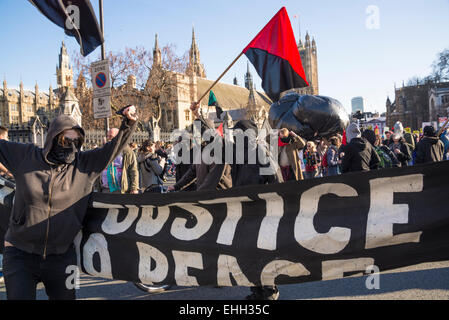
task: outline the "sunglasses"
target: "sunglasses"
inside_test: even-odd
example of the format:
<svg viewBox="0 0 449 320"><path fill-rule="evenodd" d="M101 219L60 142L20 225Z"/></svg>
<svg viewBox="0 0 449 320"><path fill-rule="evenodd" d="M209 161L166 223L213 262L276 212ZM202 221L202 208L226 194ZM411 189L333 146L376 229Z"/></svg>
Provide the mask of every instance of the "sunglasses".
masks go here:
<svg viewBox="0 0 449 320"><path fill-rule="evenodd" d="M58 139L58 144L63 147L66 148L71 147L73 142L73 145L74 143L76 147L79 147L82 143L81 139L79 138L72 139L63 135L61 135Z"/></svg>

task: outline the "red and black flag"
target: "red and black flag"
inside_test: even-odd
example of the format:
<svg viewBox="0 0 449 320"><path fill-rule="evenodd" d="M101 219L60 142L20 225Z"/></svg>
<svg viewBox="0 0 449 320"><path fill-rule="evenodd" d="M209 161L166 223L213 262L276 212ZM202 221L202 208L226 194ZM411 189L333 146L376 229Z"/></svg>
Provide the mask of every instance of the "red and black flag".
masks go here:
<svg viewBox="0 0 449 320"><path fill-rule="evenodd" d="M309 85L306 78L290 21L285 7L283 7L258 34L243 51L243 52L254 66L257 72L262 79L262 86L267 95L274 101L279 100L280 93L288 89L305 87Z"/></svg>
<svg viewBox="0 0 449 320"><path fill-rule="evenodd" d="M64 30L67 35L75 37L80 46L80 51L83 56L86 56L103 43L104 39L95 15L95 13L89 0L29 0L39 11L55 24L64 29Z"/></svg>

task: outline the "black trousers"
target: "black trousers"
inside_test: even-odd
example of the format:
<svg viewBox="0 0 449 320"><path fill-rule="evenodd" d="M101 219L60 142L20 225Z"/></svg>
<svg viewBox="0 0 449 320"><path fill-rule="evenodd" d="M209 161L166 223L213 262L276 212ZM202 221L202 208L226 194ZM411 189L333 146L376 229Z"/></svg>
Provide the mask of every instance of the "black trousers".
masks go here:
<svg viewBox="0 0 449 320"><path fill-rule="evenodd" d="M28 253L14 247L5 247L3 259L3 270L7 296L8 300L36 300L36 287L39 282L43 282L47 294L50 300L72 300L76 299L74 281L70 281L69 277L73 277L73 273L65 273L77 266L77 260L75 248L73 244L66 253L57 255L48 255L44 260L42 256ZM73 266L70 268L66 267Z"/></svg>

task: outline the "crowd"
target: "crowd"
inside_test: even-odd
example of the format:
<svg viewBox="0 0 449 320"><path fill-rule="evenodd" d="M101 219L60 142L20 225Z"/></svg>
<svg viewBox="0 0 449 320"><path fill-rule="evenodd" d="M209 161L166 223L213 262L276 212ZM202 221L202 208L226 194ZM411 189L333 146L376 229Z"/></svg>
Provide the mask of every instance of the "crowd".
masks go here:
<svg viewBox="0 0 449 320"><path fill-rule="evenodd" d="M264 184L339 175L350 172L374 170L447 160L449 145L445 132L437 134L432 126L425 127L421 136L405 133L400 122L396 123L393 132L387 131L382 136L369 129L361 130L356 123L351 123L342 135L338 134L325 138L319 138L308 141L287 128L279 129L277 161L280 169L270 174L262 174L261 170L271 164L261 161L257 152L255 162L248 162L252 152L249 146L255 142L256 136L245 135L243 149L237 149L234 142L233 161L219 161L206 162L203 157L195 160L191 142L187 149L175 148L176 144L184 142L182 135L173 144L148 140L139 145L129 142L137 118L130 110L134 107L128 105L121 128L113 128L108 131L104 146L86 151L81 151L85 132L70 119L58 117L50 127L44 149L20 144L7 142L7 130L0 126L0 173L10 179L17 175L21 178L16 183L16 199L11 222L5 241L8 270L7 292L8 298L35 298L35 284L42 280L51 299L74 299L74 292L63 288L65 277L61 265L77 263L72 242L82 217L81 211L88 205L84 197L91 192L140 194L146 193L183 192L197 190L223 190L245 185ZM45 246L33 242L37 231L45 234L45 230L23 228L22 214L16 210L26 210L16 204L35 203L29 214L34 214L42 220L52 213L50 205L55 205L60 199L64 199L63 213L71 213L75 227L69 227L60 220L61 226L67 232L52 243L48 238L48 224ZM258 286L252 288L248 300L272 300L280 297L277 286ZM201 122L201 133L214 127L214 123L198 114L198 104L193 103L191 109ZM233 129L258 131L255 123L249 120L241 120L234 124ZM181 150L188 150L191 162L184 163L174 160L182 157ZM212 140L201 143L201 151L221 136L217 135ZM25 156L29 161L26 168L17 165ZM23 175L23 170L31 170L33 166L37 168L31 176ZM167 186L167 177L173 177L174 184ZM243 163L236 161L236 156L243 156ZM52 179L57 179L56 191L51 188L55 185ZM48 192L38 186L49 186ZM51 267L45 269L45 262Z"/></svg>

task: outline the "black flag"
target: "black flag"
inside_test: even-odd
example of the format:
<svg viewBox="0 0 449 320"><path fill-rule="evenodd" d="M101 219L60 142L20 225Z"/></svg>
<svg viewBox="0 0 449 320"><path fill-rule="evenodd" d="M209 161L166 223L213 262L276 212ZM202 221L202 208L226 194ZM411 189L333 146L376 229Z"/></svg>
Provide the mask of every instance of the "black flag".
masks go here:
<svg viewBox="0 0 449 320"><path fill-rule="evenodd" d="M102 44L104 40L92 6L89 0L29 0L38 10L54 23L64 29L67 35L75 37L80 46L80 51L83 56L86 56Z"/></svg>

